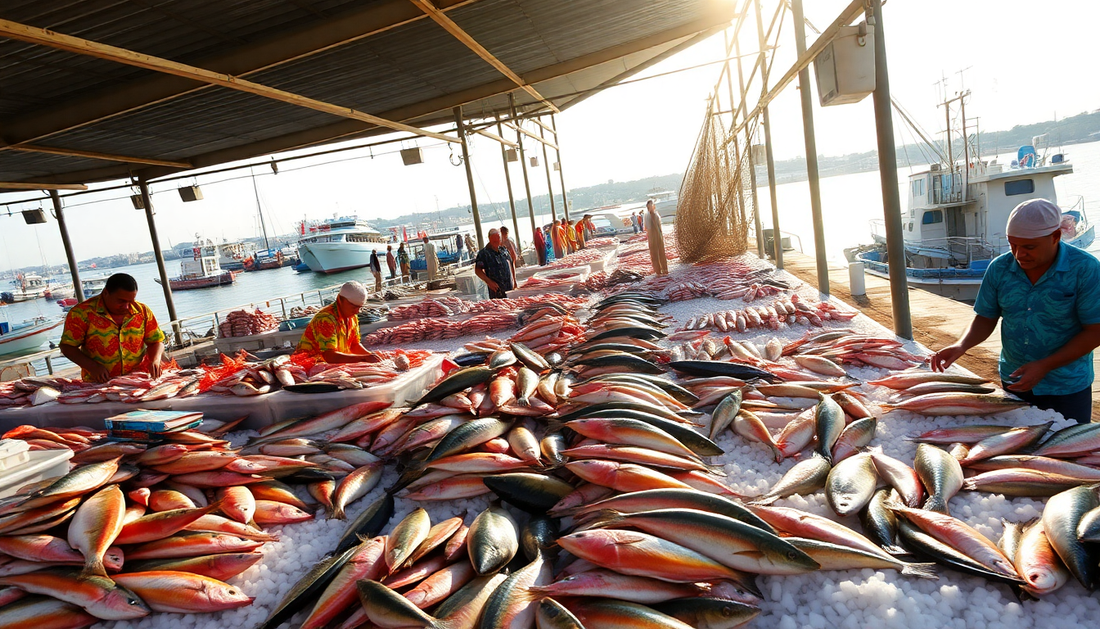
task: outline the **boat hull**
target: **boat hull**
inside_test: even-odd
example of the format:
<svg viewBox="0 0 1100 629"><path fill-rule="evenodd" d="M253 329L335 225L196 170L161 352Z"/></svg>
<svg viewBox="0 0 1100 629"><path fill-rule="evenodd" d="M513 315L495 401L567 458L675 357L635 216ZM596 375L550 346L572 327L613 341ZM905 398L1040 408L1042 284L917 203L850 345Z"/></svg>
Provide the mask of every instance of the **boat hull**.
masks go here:
<svg viewBox="0 0 1100 629"><path fill-rule="evenodd" d="M0 356L7 356L32 352L42 346L48 339L49 334L64 323L62 319L26 329L13 331L5 335L0 336Z"/></svg>
<svg viewBox="0 0 1100 629"><path fill-rule="evenodd" d="M312 271L325 274L360 268L368 266L371 252L379 248L379 243L337 242L339 243L299 243L299 255L302 261L307 264Z"/></svg>
<svg viewBox="0 0 1100 629"><path fill-rule="evenodd" d="M168 283L173 291L189 290L219 286L232 284L235 280L235 272L227 271L221 274L206 277L185 279L179 278L171 278ZM155 277L155 281L160 284L161 280Z"/></svg>

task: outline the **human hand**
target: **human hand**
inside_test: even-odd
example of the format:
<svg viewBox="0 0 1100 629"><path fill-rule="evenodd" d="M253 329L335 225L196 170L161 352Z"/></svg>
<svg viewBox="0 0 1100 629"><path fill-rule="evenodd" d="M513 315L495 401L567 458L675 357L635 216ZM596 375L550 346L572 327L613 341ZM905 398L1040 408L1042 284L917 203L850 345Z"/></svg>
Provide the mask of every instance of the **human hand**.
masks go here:
<svg viewBox="0 0 1100 629"><path fill-rule="evenodd" d="M148 370L150 374L151 379L158 379L162 374L162 364L158 361L150 361Z"/></svg>
<svg viewBox="0 0 1100 629"><path fill-rule="evenodd" d="M486 283L489 289L493 291L498 291L499 287L499 285L494 281L490 280L486 280Z"/></svg>
<svg viewBox="0 0 1100 629"><path fill-rule="evenodd" d="M104 383L111 379L110 371L106 367L96 362L92 367L87 369L90 375L90 381L98 383Z"/></svg>
<svg viewBox="0 0 1100 629"><path fill-rule="evenodd" d="M953 344L942 349L931 356L930 361L930 366L933 371L941 372L952 365L956 360L965 354L966 350L957 344Z"/></svg>
<svg viewBox="0 0 1100 629"><path fill-rule="evenodd" d="M1032 390L1051 370L1043 361L1039 360L1024 364L1008 376L1016 381L1005 388L1015 392L1026 392Z"/></svg>

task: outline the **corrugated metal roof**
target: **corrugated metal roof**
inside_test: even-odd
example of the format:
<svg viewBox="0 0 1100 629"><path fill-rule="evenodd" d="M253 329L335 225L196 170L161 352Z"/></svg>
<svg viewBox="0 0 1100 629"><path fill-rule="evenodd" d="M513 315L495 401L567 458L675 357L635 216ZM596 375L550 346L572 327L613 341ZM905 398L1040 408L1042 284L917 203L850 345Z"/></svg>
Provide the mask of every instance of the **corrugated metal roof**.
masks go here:
<svg viewBox="0 0 1100 629"><path fill-rule="evenodd" d="M506 110L509 90L521 105L535 101L406 0L9 0L0 6L1 18L181 62L233 73L246 73L250 81L411 124L445 121L454 105L462 104L470 118ZM203 166L382 130L367 124L220 87L212 87L139 68L0 37L0 136L7 144L25 142L75 150L188 162ZM612 82L699 34L724 26L732 17L732 2L709 0L435 0L448 16L497 58L551 99ZM0 149L0 181L88 182L126 176L132 170L155 176L167 173L166 168Z"/></svg>

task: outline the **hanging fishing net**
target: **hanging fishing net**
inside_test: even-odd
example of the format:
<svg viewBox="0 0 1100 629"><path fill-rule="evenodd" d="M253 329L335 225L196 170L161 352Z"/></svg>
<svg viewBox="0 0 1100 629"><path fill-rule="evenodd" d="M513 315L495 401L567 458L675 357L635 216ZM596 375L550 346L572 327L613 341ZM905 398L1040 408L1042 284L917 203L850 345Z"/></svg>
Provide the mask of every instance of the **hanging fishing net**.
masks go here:
<svg viewBox="0 0 1100 629"><path fill-rule="evenodd" d="M731 135L724 129L720 116L708 111L680 190L675 225L675 235L681 258L684 262L695 262L738 255L746 252L750 223L754 220L756 209L752 197L752 175L747 148L755 124L749 126L736 135Z"/></svg>

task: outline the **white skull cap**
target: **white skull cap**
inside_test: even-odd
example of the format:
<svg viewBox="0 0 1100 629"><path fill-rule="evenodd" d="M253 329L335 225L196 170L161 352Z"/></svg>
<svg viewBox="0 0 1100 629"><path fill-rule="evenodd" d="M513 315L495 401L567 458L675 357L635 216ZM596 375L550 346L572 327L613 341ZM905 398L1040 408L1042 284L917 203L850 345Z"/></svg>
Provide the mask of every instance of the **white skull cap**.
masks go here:
<svg viewBox="0 0 1100 629"><path fill-rule="evenodd" d="M1025 201L1016 206L1012 211L1008 219L1006 231L1007 236L1026 239L1040 238L1051 234L1060 229L1061 223L1061 211L1059 207L1046 199L1039 198Z"/></svg>
<svg viewBox="0 0 1100 629"><path fill-rule="evenodd" d="M342 286L340 290L339 295L355 305L361 306L367 301L367 291L365 287L357 281L349 281Z"/></svg>

